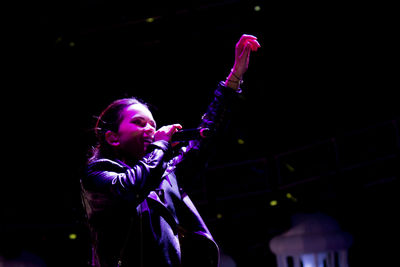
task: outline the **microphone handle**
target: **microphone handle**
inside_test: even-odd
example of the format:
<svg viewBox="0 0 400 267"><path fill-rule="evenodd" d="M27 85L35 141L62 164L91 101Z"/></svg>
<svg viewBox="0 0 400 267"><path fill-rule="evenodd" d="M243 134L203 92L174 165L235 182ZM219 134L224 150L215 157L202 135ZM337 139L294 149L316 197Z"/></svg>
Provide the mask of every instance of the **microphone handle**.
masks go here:
<svg viewBox="0 0 400 267"><path fill-rule="evenodd" d="M210 136L211 134L211 130L208 128L197 128L195 129L186 129L180 130L173 134L172 138L171 139L172 142L180 142L192 140L198 140L206 138Z"/></svg>

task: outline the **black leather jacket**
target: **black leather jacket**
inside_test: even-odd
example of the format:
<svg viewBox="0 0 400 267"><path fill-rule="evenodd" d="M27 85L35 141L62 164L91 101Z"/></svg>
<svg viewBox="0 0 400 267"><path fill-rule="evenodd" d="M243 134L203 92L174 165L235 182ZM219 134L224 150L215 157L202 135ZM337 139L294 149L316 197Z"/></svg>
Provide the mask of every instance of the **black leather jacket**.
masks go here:
<svg viewBox="0 0 400 267"><path fill-rule="evenodd" d="M86 211L89 227L91 231L94 255L92 265L97 266L154 266L160 267L165 266L218 266L219 258L219 252L218 247L203 220L188 196L182 188L182 180L190 179L190 175L197 172L199 166L204 166L209 152L211 138L200 141L190 141L188 145L180 149L178 153L173 153L170 144L164 141L158 141L151 144L146 155L133 166L129 166L116 159L98 159L88 165L84 176L81 180L82 190L82 198ZM233 90L225 87L221 82L214 94L214 98L202 119L200 127L207 127L214 130L218 134L230 102L239 95Z"/></svg>

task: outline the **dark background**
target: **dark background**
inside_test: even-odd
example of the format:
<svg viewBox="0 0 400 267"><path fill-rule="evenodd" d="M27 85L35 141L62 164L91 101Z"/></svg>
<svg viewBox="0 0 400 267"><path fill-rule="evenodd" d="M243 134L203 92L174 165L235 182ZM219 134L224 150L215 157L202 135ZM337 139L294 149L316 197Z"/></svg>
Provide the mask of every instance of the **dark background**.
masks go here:
<svg viewBox="0 0 400 267"><path fill-rule="evenodd" d="M396 260L394 247L398 246L397 220L399 150L398 61L398 28L395 24L394 6L382 4L352 3L316 3L300 4L259 1L128 1L89 0L85 1L55 1L28 3L10 19L10 37L4 40L11 47L4 50L8 59L6 76L11 81L4 84L3 111L3 137L5 157L2 192L2 255L10 258L17 257L22 249L32 252L46 261L48 266L83 266L88 259L89 245L79 197L79 177L88 151L95 141L91 130L95 121L94 117L113 100L127 96L137 96L152 104L158 126L177 122L188 128L196 127L218 82L227 76L234 60L234 45L243 33L256 35L262 47L251 56L249 69L244 78L243 98L233 116L232 126L223 141L219 143L208 170L197 180L188 183L188 190L224 252L232 256L239 266L275 266L275 258L269 247L270 239L289 229L293 214L320 212L333 216L345 231L353 235L353 244L349 251L349 266L384 266ZM278 205L270 207L270 200L278 200ZM69 239L69 233L77 233L77 239ZM288 192L295 198L286 198Z"/></svg>

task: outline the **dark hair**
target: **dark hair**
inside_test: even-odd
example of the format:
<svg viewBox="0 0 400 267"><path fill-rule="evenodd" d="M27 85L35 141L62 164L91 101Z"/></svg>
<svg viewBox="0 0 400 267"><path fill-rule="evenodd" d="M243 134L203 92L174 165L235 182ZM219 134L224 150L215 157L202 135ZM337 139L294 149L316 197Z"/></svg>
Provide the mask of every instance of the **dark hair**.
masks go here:
<svg viewBox="0 0 400 267"><path fill-rule="evenodd" d="M107 108L102 111L97 120L94 130L97 141L96 147L92 148L90 159L89 157L88 161L89 163L97 159L102 158L112 158L115 156L112 148L105 139L105 135L107 131L117 132L120 124L122 121L122 114L123 110L129 106L136 104L140 104L144 106L149 109L149 106L143 101L134 97L129 98L124 98L116 100L107 106Z"/></svg>

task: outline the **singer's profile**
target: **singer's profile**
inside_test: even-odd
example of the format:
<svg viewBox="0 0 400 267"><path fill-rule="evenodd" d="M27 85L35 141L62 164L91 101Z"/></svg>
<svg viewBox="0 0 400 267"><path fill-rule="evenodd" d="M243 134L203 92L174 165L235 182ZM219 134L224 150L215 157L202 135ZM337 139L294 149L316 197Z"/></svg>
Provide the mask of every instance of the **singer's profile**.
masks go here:
<svg viewBox="0 0 400 267"><path fill-rule="evenodd" d="M234 65L225 79L218 84L211 102L202 117L199 128L185 132L179 123L158 127L148 104L133 97L114 100L100 113L94 128L97 141L88 158L86 167L81 179L81 195L91 236L91 266L110 267L219 267L219 248L207 226L183 187L178 181L190 179L198 169L185 167L193 165L181 164L188 161L197 161L196 165L205 166L205 148L209 149L214 133L220 133L229 118L229 110L242 91L241 87L243 76L247 70L251 53L261 47L254 35L243 34L235 45ZM181 148L180 153L173 153L172 145L173 139L189 141Z"/></svg>

